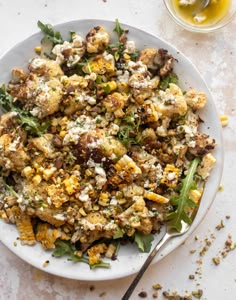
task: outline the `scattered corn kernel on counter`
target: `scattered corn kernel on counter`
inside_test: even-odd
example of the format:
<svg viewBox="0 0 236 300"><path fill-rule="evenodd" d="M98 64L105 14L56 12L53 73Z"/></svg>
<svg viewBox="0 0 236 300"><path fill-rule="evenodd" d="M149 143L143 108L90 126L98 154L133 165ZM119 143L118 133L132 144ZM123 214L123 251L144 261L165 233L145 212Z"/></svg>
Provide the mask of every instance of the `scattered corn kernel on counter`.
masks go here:
<svg viewBox="0 0 236 300"><path fill-rule="evenodd" d="M109 31L99 25L91 29L84 38L72 31L70 41L64 41L62 36L49 25L37 23L45 35L41 46L36 45L35 55L29 63L27 72L19 68L12 69L12 79L7 85L0 88L0 103L3 113L0 118L0 154L1 180L0 215L2 219L17 226L19 233L19 238L23 244L32 245L39 242L45 250L52 250L52 254L57 257L67 255L71 261L88 263L91 268L110 266L102 257L113 259L117 257L120 243L135 242L140 250L146 252L150 251L153 234L158 234L161 226L166 222L172 222L174 230L179 230L179 221L181 217L191 222L186 216L194 206L199 205L204 185L216 161L212 153L215 147L215 139L198 130L202 121L197 113L205 106L207 100L205 94L192 88L183 92L178 84L178 78L174 71L175 58L164 49L147 48L143 49L136 49L135 42L128 39L128 33L116 20L114 30L117 34L117 41L111 44ZM199 163L188 195L180 196L184 180L194 160ZM50 51L45 53L44 44L51 45ZM181 212L179 202L184 202ZM178 214L178 222L174 219Z"/></svg>

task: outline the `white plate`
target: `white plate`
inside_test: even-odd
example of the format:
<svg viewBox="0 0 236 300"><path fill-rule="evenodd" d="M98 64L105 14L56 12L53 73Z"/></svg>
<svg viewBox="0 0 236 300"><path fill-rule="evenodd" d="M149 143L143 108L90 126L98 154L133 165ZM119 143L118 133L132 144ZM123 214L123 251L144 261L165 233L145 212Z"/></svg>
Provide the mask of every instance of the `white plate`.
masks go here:
<svg viewBox="0 0 236 300"><path fill-rule="evenodd" d="M201 114L203 120L202 131L215 138L217 145L215 152L217 163L207 183L202 200L200 209L196 218L189 232L183 236L172 240L166 246L157 256L154 261L157 262L180 245L191 233L197 226L203 218L208 210L215 196L220 182L223 166L223 147L220 123L212 97L204 81L196 69L184 55L178 50L161 39L136 28L126 25L121 25L129 30L128 38L135 41L137 48L149 47L164 48L168 50L178 61L175 65L175 70L179 77L181 88L186 89L193 87L200 91L204 91L208 98L208 102ZM87 264L79 263L72 263L63 258L53 258L49 252L45 252L39 244L33 247L27 246L21 246L19 241L17 241L17 246L13 246L18 234L15 226L0 221L0 238L3 243L19 257L34 266L45 271L57 275L73 279L97 281L98 280L108 280L122 277L133 274L139 270L147 255L139 252L134 245L122 246L116 261L111 261L111 269L100 269L90 270ZM30 58L35 57L34 47L39 45L42 37L42 33L37 33L17 45L1 58L0 63L0 83L9 82L11 75L11 69L15 67L26 67ZM112 32L114 26L114 22L101 20L80 20L69 22L55 26L67 39L69 31L74 31L83 36L93 27L98 25L102 25L111 33L113 38L117 38ZM44 269L43 263L48 260L50 261L49 265ZM160 239L160 234L156 239Z"/></svg>

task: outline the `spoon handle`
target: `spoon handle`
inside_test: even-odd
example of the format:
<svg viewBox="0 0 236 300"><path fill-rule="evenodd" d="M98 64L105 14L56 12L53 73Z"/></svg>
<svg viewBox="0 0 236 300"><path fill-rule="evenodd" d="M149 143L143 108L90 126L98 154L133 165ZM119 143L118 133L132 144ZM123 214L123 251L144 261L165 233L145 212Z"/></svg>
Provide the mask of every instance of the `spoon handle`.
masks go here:
<svg viewBox="0 0 236 300"><path fill-rule="evenodd" d="M132 282L124 295L121 300L128 300L132 294L135 288L139 282L143 275L146 270L158 252L166 243L172 236L167 232L166 232L162 238L157 244L149 255L141 268Z"/></svg>

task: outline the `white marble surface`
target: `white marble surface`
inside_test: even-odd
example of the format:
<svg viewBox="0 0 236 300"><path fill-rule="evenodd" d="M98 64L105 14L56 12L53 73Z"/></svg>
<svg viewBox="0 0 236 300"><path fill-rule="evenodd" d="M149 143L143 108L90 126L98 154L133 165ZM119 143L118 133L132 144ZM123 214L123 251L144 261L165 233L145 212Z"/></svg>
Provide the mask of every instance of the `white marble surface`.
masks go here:
<svg viewBox="0 0 236 300"><path fill-rule="evenodd" d="M1 39L0 56L18 42L37 31L37 19L47 23L55 24L71 20L86 18L102 18L110 20L117 18L122 22L135 26L160 36L180 49L196 65L208 84L213 94L220 115L225 114L229 116L229 125L223 130L225 149L225 163L222 181L223 189L217 196L205 218L195 232L188 238L184 244L157 264L150 267L144 276L133 295L131 299L142 299L137 295L142 291L146 291L148 295L146 299L154 299L152 285L159 282L164 288L158 292L158 299L164 299L162 295L163 290L178 291L182 296L188 291L203 289L203 299L214 300L234 300L236 296L236 251L230 252L217 267L212 262L212 257L216 256L223 248L229 234L232 234L232 239L236 242L236 186L235 182L236 160L235 150L236 146L236 121L235 117L236 101L236 91L234 82L236 77L236 42L235 38L236 26L236 20L221 31L207 35L196 34L185 31L175 25L168 15L164 5L161 0L118 0L85 0L39 0L35 1L29 0L0 0L0 33ZM120 299L123 293L134 276L107 282L83 282L64 279L39 271L14 255L0 242L0 251L1 255L0 264L0 300L49 299L82 299ZM204 238L211 240L212 244L204 256L200 258L199 253L205 244ZM215 228L223 219L225 227L218 232ZM190 274L195 274L195 280L188 279ZM194 254L189 253L193 249L197 250ZM198 259L202 259L202 264L197 263ZM197 274L200 265L201 275ZM215 234L215 238L211 238L211 234ZM225 218L230 215L230 219ZM200 238L196 241L196 236Z"/></svg>

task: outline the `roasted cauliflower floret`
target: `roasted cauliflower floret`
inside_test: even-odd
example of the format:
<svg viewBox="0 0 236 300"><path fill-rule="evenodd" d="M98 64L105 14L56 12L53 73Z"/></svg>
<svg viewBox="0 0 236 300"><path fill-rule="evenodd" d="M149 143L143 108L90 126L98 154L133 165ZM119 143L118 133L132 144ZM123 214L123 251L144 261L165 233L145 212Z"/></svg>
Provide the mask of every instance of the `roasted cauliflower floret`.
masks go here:
<svg viewBox="0 0 236 300"><path fill-rule="evenodd" d="M46 82L45 82L42 88L42 90L36 97L34 101L35 107L31 110L31 114L38 117L38 118L42 118L46 116L51 115L59 110L61 99L62 101L62 86L59 80L55 79L52 79Z"/></svg>
<svg viewBox="0 0 236 300"><path fill-rule="evenodd" d="M160 113L165 116L170 117L175 116L173 115L178 115L182 116L186 114L187 110L187 104L181 90L176 84L170 83L168 88L164 91L159 91L160 101L157 106Z"/></svg>
<svg viewBox="0 0 236 300"><path fill-rule="evenodd" d="M98 26L96 27L95 27L89 31L86 37L86 43L87 41L86 48L88 53L98 53L98 52L103 50L108 46L110 39L110 35L102 26Z"/></svg>
<svg viewBox="0 0 236 300"><path fill-rule="evenodd" d="M155 104L150 101L146 100L143 105L140 106L140 108L138 108L138 111L140 115L142 122L142 123L146 124L145 123L157 122L159 118L157 109L156 108Z"/></svg>
<svg viewBox="0 0 236 300"><path fill-rule="evenodd" d="M84 39L75 33L73 33L71 37L72 37L72 41L70 42L66 41L62 44L56 44L52 50L52 53L56 55L56 62L60 65L66 62L67 67L72 67L78 63L83 56L86 50L85 45Z"/></svg>
<svg viewBox="0 0 236 300"><path fill-rule="evenodd" d="M48 78L56 78L61 76L64 74L59 64L56 62L52 60L49 60L37 57L36 59L35 57L29 65L29 68L30 72L31 72L38 75L39 76L44 76Z"/></svg>
<svg viewBox="0 0 236 300"><path fill-rule="evenodd" d="M203 133L198 132L194 135L193 139L193 143L192 147L189 147L189 152L197 156L201 156L201 157L205 155L214 149L216 144L214 139Z"/></svg>
<svg viewBox="0 0 236 300"><path fill-rule="evenodd" d="M138 60L142 61L143 64L147 65L147 68L153 70L157 69L157 65L158 61L156 61L158 52L156 48L146 48L142 50L141 50L138 57Z"/></svg>
<svg viewBox="0 0 236 300"><path fill-rule="evenodd" d="M0 135L2 135L4 133L9 133L12 129L14 130L16 126L17 113L15 112L9 112L2 114L0 117Z"/></svg>
<svg viewBox="0 0 236 300"><path fill-rule="evenodd" d="M22 169L26 166L30 159L30 157L25 148L19 137L15 139L10 135L8 134L3 134L0 138L0 165L3 169L7 169L13 170L17 172L21 172Z"/></svg>
<svg viewBox="0 0 236 300"><path fill-rule="evenodd" d="M118 118L122 118L124 115L125 114L122 109L123 109L128 98L126 94L122 94L116 92L112 94L107 96L103 103L105 107L108 112L113 112L115 117Z"/></svg>
<svg viewBox="0 0 236 300"><path fill-rule="evenodd" d="M154 89L158 86L159 82L159 77L156 76L151 79L150 77L137 72L130 76L128 83L131 89L130 90L132 95L139 104L141 104L145 101L144 100L152 96L152 93Z"/></svg>
<svg viewBox="0 0 236 300"><path fill-rule="evenodd" d="M17 68L13 68L12 73L12 81L14 84L19 83L21 83L25 81L28 76L28 74L24 71L21 69Z"/></svg>
<svg viewBox="0 0 236 300"><path fill-rule="evenodd" d="M42 152L46 158L52 158L54 157L55 149L53 145L53 135L51 134L45 134L40 137L34 138L30 140L29 147L34 147Z"/></svg>
<svg viewBox="0 0 236 300"><path fill-rule="evenodd" d="M184 96L187 103L193 110L197 110L202 109L205 105L207 100L206 97L205 93L201 92L198 92L194 89L190 89Z"/></svg>

